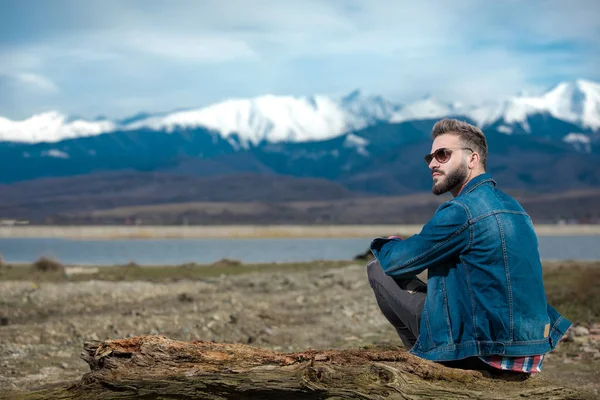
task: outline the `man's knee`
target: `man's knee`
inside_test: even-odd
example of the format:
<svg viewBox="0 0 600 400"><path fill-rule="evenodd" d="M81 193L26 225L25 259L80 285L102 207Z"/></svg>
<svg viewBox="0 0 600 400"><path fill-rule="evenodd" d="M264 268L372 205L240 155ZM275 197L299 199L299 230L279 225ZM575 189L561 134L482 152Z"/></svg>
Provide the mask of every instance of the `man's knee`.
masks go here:
<svg viewBox="0 0 600 400"><path fill-rule="evenodd" d="M373 286L375 282L381 282L381 279L386 276L378 260L374 258L368 262L367 267L367 273L370 284Z"/></svg>

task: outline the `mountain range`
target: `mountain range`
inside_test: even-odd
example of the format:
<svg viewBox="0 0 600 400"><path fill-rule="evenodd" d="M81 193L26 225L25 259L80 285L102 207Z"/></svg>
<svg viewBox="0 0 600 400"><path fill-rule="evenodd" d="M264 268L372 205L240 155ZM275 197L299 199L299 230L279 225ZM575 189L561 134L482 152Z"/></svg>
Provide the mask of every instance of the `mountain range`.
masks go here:
<svg viewBox="0 0 600 400"><path fill-rule="evenodd" d="M541 96L516 96L476 106L444 103L431 96L401 106L378 96L365 96L355 91L339 99L322 96L297 97L268 95L250 99L232 99L203 108L156 114L140 114L121 120L102 118L87 120L68 117L57 112L46 112L18 122L0 116L0 157L6 167L0 170L0 216L30 217L34 209L20 206L36 198L35 215L40 218L58 212L77 211L78 202L72 200L79 187L84 197L94 193L107 194L116 176L127 176L126 182L153 182L176 196L146 196L147 189L137 190L133 200L120 189L112 191L121 193L106 204L93 206L103 208L173 202L206 201L290 201L295 199L311 201L370 196L399 196L430 191L431 178L422 157L431 149L430 131L435 121L443 117L456 117L478 125L484 130L489 143L488 169L503 188L534 193L543 193L600 188L600 84L584 80L559 83ZM52 204L46 213L40 211L49 187L53 187ZM59 206L61 187L71 193L64 207ZM227 189L248 181L256 183L239 191ZM263 191L270 182L279 182L280 190ZM245 193L252 190L263 194L254 196ZM91 209L82 203L80 209ZM215 176L218 181L206 181Z"/></svg>
<svg viewBox="0 0 600 400"><path fill-rule="evenodd" d="M347 132L382 122L394 123L413 120L433 119L448 116L458 116L467 118L483 128L496 124L505 133L532 132L526 120L532 116L545 114L577 126L586 131L598 131L600 127L600 84L584 79L561 83L539 96L515 96L495 102L472 106L467 106L457 103L444 103L430 96L405 105L397 105L378 96L364 96L357 90L339 99L322 96L296 97L267 95L249 99L232 99L202 108L159 114L142 113L122 120L70 118L55 111L39 114L22 121L13 121L0 116L0 141L8 141L30 143L51 142L106 133L147 129L170 133L175 131L202 127L217 132L224 138L232 137L244 148L264 142L296 142L328 139Z"/></svg>

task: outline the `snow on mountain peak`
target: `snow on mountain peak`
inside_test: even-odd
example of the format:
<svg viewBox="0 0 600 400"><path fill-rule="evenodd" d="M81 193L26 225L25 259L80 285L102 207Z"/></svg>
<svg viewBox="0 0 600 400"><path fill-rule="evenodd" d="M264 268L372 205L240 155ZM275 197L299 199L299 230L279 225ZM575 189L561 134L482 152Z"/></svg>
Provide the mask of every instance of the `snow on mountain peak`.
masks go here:
<svg viewBox="0 0 600 400"><path fill-rule="evenodd" d="M296 98L289 96L280 96L266 95L250 99L232 99L203 108L173 113L163 117L143 119L131 124L126 128L131 129L146 127L158 130L163 129L170 133L177 128L186 128L203 127L217 131L225 137L237 134L245 141L256 144L264 140L275 141L289 140L296 141L319 139L332 133L340 133L344 130L347 121L343 112L331 99L320 96Z"/></svg>
<svg viewBox="0 0 600 400"><path fill-rule="evenodd" d="M386 100L380 96L363 96L360 90L355 90L342 98L340 104L343 109L350 113L355 121L363 120L370 124L380 121L387 121L398 111L399 106Z"/></svg>
<svg viewBox="0 0 600 400"><path fill-rule="evenodd" d="M42 142L56 142L65 139L86 136L91 136L115 130L115 125L113 122L104 120L96 121L88 121L80 119L68 120L64 115L55 111L51 111L35 115L27 119L19 121L14 121L0 117L0 141L29 142L29 143Z"/></svg>
<svg viewBox="0 0 600 400"><path fill-rule="evenodd" d="M450 116L457 116L464 112L464 106L458 103L445 103L438 100L433 96L429 95L420 100L406 105L403 107L391 117L390 121L395 123L410 120L417 120L439 118Z"/></svg>
<svg viewBox="0 0 600 400"><path fill-rule="evenodd" d="M448 117L467 117L483 128L497 122L508 132L514 124L519 124L528 132L527 117L536 113L547 113L559 119L596 131L600 130L600 84L584 80L561 83L540 96L522 95L510 97L501 102L485 103L475 107L468 107L458 103L443 103L431 95L401 107L378 96L365 96L358 89L338 99L320 95L299 97L268 95L247 99L230 99L201 108L149 115L141 114L120 121L75 119L71 120L56 111L42 113L20 121L14 121L0 117L0 141L35 142L55 142L69 138L94 135L117 130L129 130L145 128L164 131L169 133L179 129L189 129L199 127L210 129L245 148L263 142L324 140L382 121L397 122Z"/></svg>
<svg viewBox="0 0 600 400"><path fill-rule="evenodd" d="M561 140L572 145L578 150L587 153L591 153L591 141L590 137L584 134L580 133L569 133Z"/></svg>
<svg viewBox="0 0 600 400"><path fill-rule="evenodd" d="M537 113L548 113L556 118L569 122L574 123L593 130L600 128L600 84L584 80L576 80L569 82L562 82L540 96L513 96L499 103L482 105L471 111L468 115L481 126L486 126L500 119L507 124L520 124L528 131L527 116Z"/></svg>
<svg viewBox="0 0 600 400"><path fill-rule="evenodd" d="M201 126L217 131L226 138L237 133L244 145L257 144L264 140L272 142L321 140L336 136L350 130L359 129L378 119L387 120L393 111L393 105L380 98L363 97L359 92L354 92L340 101L324 96L299 97L266 95L250 99L232 99L203 108L173 113L162 117L153 117L139 120L127 126L127 129L137 129L143 127L171 132L178 127L189 128Z"/></svg>
<svg viewBox="0 0 600 400"><path fill-rule="evenodd" d="M368 156L369 154L366 148L369 144L368 140L364 138L351 133L346 136L342 146L349 148L355 148L358 154L360 154L364 156Z"/></svg>
<svg viewBox="0 0 600 400"><path fill-rule="evenodd" d="M600 127L600 84L580 79L575 81L560 83L547 93L543 95L545 102L550 113L556 117L567 121L576 123L589 128L596 130Z"/></svg>
<svg viewBox="0 0 600 400"><path fill-rule="evenodd" d="M521 124L526 131L529 131L529 127L527 124L527 117L532 114L545 112L546 108L543 100L536 97L513 97L499 103L485 104L470 111L469 116L480 126L484 127L491 124L497 120L501 119L504 124Z"/></svg>

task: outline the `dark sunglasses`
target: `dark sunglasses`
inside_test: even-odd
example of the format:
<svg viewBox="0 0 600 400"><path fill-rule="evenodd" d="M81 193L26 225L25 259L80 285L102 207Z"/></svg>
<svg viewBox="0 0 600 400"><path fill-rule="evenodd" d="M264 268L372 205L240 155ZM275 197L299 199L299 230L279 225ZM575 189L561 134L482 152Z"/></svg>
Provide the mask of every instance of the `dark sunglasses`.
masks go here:
<svg viewBox="0 0 600 400"><path fill-rule="evenodd" d="M452 149L460 149L473 151L472 149L463 147L459 147L455 148L441 148L430 154L427 154L424 158L428 166L434 158L440 163L445 163L449 161L453 152Z"/></svg>

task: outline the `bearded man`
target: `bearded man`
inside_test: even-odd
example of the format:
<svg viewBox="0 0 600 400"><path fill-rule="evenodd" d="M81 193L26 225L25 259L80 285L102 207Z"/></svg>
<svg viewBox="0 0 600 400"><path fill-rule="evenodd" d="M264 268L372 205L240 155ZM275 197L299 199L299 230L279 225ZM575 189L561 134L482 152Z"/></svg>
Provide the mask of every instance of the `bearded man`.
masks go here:
<svg viewBox="0 0 600 400"><path fill-rule="evenodd" d="M487 141L482 131L473 125L454 119L443 119L433 126L431 153L424 157L432 175L434 195L451 192L453 198L441 205L420 233L405 239L397 237L375 238L369 247L375 258L367 265L368 278L382 313L395 328L403 343L415 356L460 368L486 370L491 372L512 371L526 376L541 371L544 355L554 348L572 324L547 303L542 277L542 270L536 233L531 219L518 202L497 188L496 183L486 171ZM428 272L427 285L416 276L424 270Z"/></svg>

